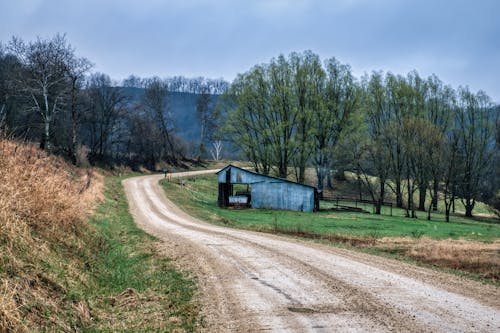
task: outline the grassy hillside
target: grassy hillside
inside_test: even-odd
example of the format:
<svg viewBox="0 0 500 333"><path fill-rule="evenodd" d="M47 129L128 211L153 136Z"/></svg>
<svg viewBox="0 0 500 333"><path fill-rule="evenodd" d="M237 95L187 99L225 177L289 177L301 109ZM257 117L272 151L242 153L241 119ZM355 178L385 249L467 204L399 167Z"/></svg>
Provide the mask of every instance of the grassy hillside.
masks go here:
<svg viewBox="0 0 500 333"><path fill-rule="evenodd" d="M76 169L66 164L62 159L48 155L32 146L18 144L0 138L0 332L50 331L59 332L109 331L193 331L197 324L197 307L192 298L195 288L194 282L175 270L167 259L157 254L155 240L136 228L129 214L119 178L108 178L103 192L103 177L90 171Z"/></svg>
<svg viewBox="0 0 500 333"><path fill-rule="evenodd" d="M452 223L445 223L442 214L433 214L433 220L404 218L404 210L394 209L393 216L327 210L316 213L307 213L266 210L245 210L223 209L217 207L217 185L215 176L200 176L184 180L183 186L163 181L165 189L173 200L191 214L213 223L234 227L273 233L278 233L336 243L341 243L381 253L385 253L437 266L465 271L492 281L500 281L500 259L498 255L500 248L500 224L486 223L457 216L452 217ZM322 203L322 207L328 207L327 203Z"/></svg>

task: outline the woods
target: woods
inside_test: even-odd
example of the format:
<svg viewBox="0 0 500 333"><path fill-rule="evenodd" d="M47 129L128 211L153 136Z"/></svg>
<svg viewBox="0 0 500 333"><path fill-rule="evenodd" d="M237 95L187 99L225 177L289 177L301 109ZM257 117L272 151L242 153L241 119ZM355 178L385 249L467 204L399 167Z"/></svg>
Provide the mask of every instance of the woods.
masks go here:
<svg viewBox="0 0 500 333"><path fill-rule="evenodd" d="M212 146L217 140L214 131L218 114L215 107L217 96L226 91L229 84L221 79L207 79L200 77L190 79L179 76L164 78L155 77L143 78L132 75L122 82L115 81L105 73L92 72L93 64L88 59L79 56L63 34L48 38L39 38L29 42L15 37L5 45L0 44L0 133L5 136L38 143L43 150L67 157L76 165L97 164L107 167L122 165L138 168L142 166L152 170L158 169L160 164L178 165L190 158L210 158L210 153L206 147ZM184 128L178 128L170 107L170 97L171 93L185 93L196 99L200 125L203 130L200 137L190 143L182 138ZM222 157L222 145L218 144L218 158ZM193 109L193 122L197 112Z"/></svg>
<svg viewBox="0 0 500 333"><path fill-rule="evenodd" d="M268 63L259 65L238 76L224 99L227 116L225 131L228 139L238 146L257 171L266 174L273 172L280 177L294 176L298 182L304 182L305 167L314 167L316 175L316 186L321 194L325 186L332 188L331 178L336 174L341 177L345 170L352 172L369 193L379 215L383 201L394 196L396 207L405 208L407 217L417 217L417 211L424 211L429 220L438 207L438 201L443 200L448 221L456 199L465 206L465 215L471 217L476 200L492 201L498 193L500 182L495 169L500 157L495 135L498 131L499 111L484 92L473 93L466 87L460 87L456 90L442 82L435 74L425 79L414 70L405 76L390 73L374 72L359 79L355 78L349 65L341 63L334 58L321 61L318 55L308 51L274 58Z"/></svg>

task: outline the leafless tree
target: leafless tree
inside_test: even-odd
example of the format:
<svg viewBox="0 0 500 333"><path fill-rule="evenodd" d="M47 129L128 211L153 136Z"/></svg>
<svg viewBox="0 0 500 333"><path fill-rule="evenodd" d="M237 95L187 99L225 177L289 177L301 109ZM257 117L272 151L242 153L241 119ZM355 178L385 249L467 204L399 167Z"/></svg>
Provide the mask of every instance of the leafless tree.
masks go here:
<svg viewBox="0 0 500 333"><path fill-rule="evenodd" d="M212 158L216 161L221 160L222 156L222 153L223 145L221 140L217 140L211 143L213 147L210 152L211 152Z"/></svg>
<svg viewBox="0 0 500 333"><path fill-rule="evenodd" d="M54 121L54 117L61 111L65 97L69 90L68 77L68 68L75 58L74 51L72 47L67 43L65 36L59 34L50 39L45 39L37 38L36 41L26 43L22 40L18 38L13 38L9 45L9 49L18 59L22 65L23 73L17 76L17 84L19 88L30 101L30 109L36 111L41 116L43 123L43 136L41 142L41 146L49 151L52 149L51 140L51 125Z"/></svg>
<svg viewBox="0 0 500 333"><path fill-rule="evenodd" d="M84 82L85 76L93 65L85 58L76 58L74 57L68 61L67 73L70 85L69 90L69 103L71 122L71 155L73 163L76 164L77 160L77 148L79 143L78 136L78 128L80 124L83 113L83 102L82 89Z"/></svg>
<svg viewBox="0 0 500 333"><path fill-rule="evenodd" d="M154 120L161 134L161 146L163 149L163 157L172 163L177 164L178 152L175 148L171 132L173 128L173 121L168 112L168 86L166 82L156 77L145 80L145 93L143 102L147 110Z"/></svg>
<svg viewBox="0 0 500 333"><path fill-rule="evenodd" d="M121 88L114 86L109 76L99 73L95 73L90 78L88 85L86 89L88 94L88 102L85 119L90 138L89 144L91 151L91 155L98 160L102 160L108 157L111 152L111 144L118 141L119 131L119 121L125 110L127 101L127 97L123 92Z"/></svg>

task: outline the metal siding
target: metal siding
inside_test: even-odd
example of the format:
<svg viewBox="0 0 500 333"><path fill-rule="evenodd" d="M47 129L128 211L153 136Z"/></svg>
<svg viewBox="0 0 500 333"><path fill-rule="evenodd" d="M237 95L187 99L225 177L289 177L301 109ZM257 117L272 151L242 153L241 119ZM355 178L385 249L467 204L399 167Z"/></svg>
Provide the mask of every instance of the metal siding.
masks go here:
<svg viewBox="0 0 500 333"><path fill-rule="evenodd" d="M314 211L314 188L291 182L249 172L235 167L230 166L225 168L218 173L218 183L226 183L226 178L227 170L231 169L230 176L230 182L233 184L251 184L251 208L258 208L277 209L310 212Z"/></svg>
<svg viewBox="0 0 500 333"><path fill-rule="evenodd" d="M251 184L254 183L269 180L269 178L263 175L258 175L235 168L231 168L231 177L230 182L233 183ZM222 171L218 175L218 183L226 183L226 175L227 169Z"/></svg>
<svg viewBox="0 0 500 333"><path fill-rule="evenodd" d="M291 183L281 182L264 182L260 183L252 184L251 192L252 196L252 200L251 204L252 208L256 208L277 209L310 212L314 211L314 189Z"/></svg>

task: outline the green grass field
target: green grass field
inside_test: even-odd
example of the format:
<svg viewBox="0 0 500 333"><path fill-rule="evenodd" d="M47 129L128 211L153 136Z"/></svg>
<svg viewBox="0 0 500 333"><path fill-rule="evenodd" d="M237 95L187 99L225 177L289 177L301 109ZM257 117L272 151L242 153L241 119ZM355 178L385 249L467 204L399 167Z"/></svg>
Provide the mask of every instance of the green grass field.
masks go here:
<svg viewBox="0 0 500 333"><path fill-rule="evenodd" d="M446 223L443 214L432 214L432 221L427 221L425 212L418 212L419 219L411 219L404 217L404 210L398 209L393 209L393 216L389 216L389 208L384 208L383 215L364 213L325 211L314 213L306 213L283 211L243 209L245 210L225 209L217 208L217 184L215 176L199 176L184 180L184 186L161 181L170 198L191 214L214 223L229 225L239 228L258 230L286 230L325 235L336 235L371 238L394 237L411 237L418 238L425 236L436 239L464 239L490 242L500 237L500 224L493 223L494 219L469 219L459 216L451 216L451 223ZM333 204L322 202L320 206L328 209ZM369 204L365 209L371 211Z"/></svg>

